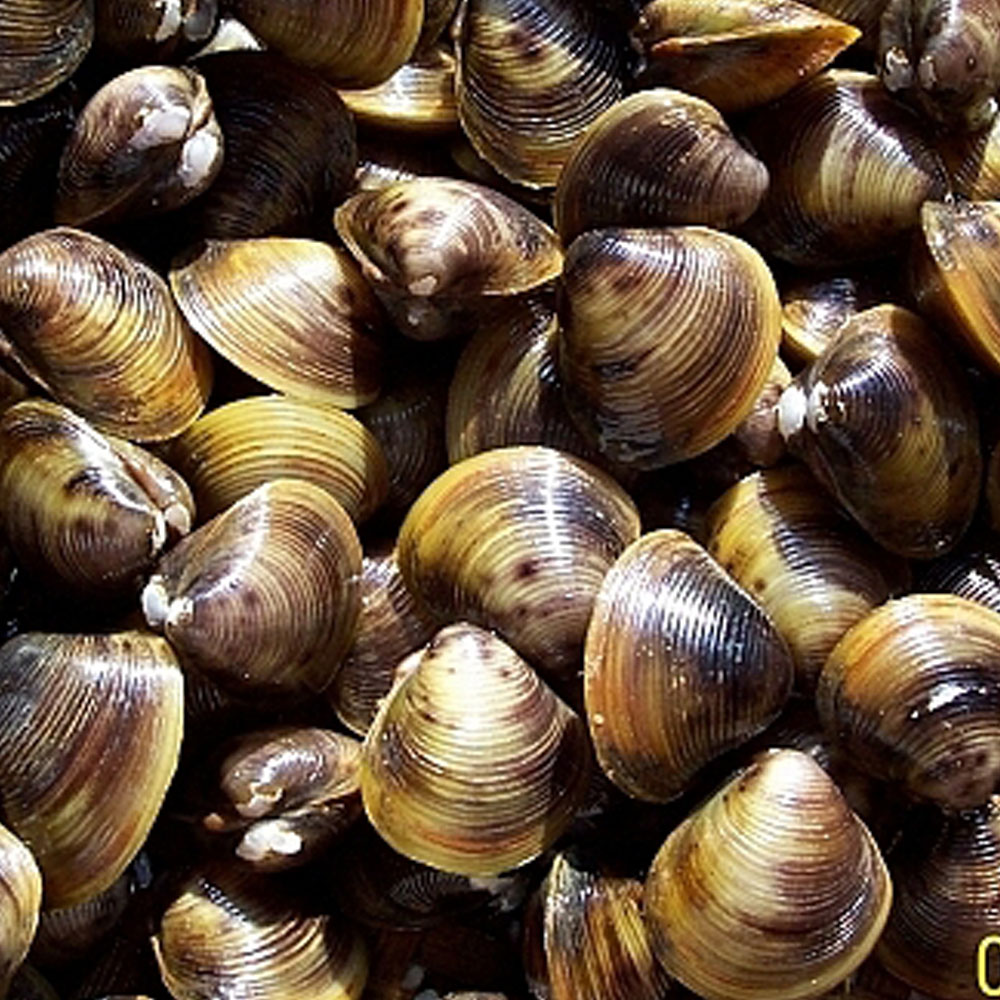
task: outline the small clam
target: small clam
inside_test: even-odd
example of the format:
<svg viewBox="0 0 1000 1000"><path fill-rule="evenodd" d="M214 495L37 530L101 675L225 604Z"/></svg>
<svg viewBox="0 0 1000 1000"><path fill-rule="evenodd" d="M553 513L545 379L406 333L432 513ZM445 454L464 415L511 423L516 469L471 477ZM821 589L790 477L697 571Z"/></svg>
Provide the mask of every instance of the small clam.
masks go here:
<svg viewBox="0 0 1000 1000"><path fill-rule="evenodd" d="M206 673L223 686L244 692L298 696L321 690L329 684L352 639L359 609L358 579L362 555L354 525L341 505L324 489L307 481L278 479L262 485L192 533L162 558L141 597L148 625L162 630L185 664Z"/></svg>
<svg viewBox="0 0 1000 1000"><path fill-rule="evenodd" d="M957 810L984 804L1000 779L1000 614L982 605L952 594L914 594L886 603L865 616L845 634L832 651L819 678L817 700L821 721L858 767L882 780L899 782L909 795Z"/></svg>
<svg viewBox="0 0 1000 1000"><path fill-rule="evenodd" d="M102 225L154 212L171 210L191 200L207 188L222 167L222 137L203 78L191 69L164 66L144 66L117 76L97 91L81 112L61 157L55 208L55 220L66 225Z"/></svg>
<svg viewBox="0 0 1000 1000"><path fill-rule="evenodd" d="M709 761L761 731L777 717L791 690L794 668L786 644L760 606L732 580L698 543L680 531L665 529L645 534L625 549L607 573L597 596L587 633L584 655L584 689L588 723L600 766L617 786L635 798L665 802L685 791L694 775Z"/></svg>
<svg viewBox="0 0 1000 1000"><path fill-rule="evenodd" d="M457 463L432 482L409 510L398 535L398 565L408 587L435 613L446 618L465 618L497 631L523 656L550 676L576 669L595 596L605 573L619 553L639 535L639 518L633 502L615 481L584 461L543 446L517 446L483 452Z"/></svg>
<svg viewBox="0 0 1000 1000"><path fill-rule="evenodd" d="M982 470L977 417L963 373L933 331L918 316L901 307L884 305L856 314L818 358L784 392L779 403L779 428L793 454L800 455L821 484L835 495L867 533L889 551L911 558L931 558L954 548L970 523L978 502Z"/></svg>
<svg viewBox="0 0 1000 1000"><path fill-rule="evenodd" d="M820 996L855 970L873 949L888 917L892 893L888 873L873 837L845 802L835 784L809 756L791 749L767 752L725 785L669 835L653 860L645 885L643 909L651 930L655 952L669 974L707 1000L802 1000Z"/></svg>
<svg viewBox="0 0 1000 1000"><path fill-rule="evenodd" d="M15 973L25 959L36 933L42 898L42 876L34 857L26 845L6 827L0 825L0 942L0 991L5 997Z"/></svg>
<svg viewBox="0 0 1000 1000"><path fill-rule="evenodd" d="M95 0L95 50L102 58L134 65L170 61L177 56L187 54L193 46L208 39L216 28L219 0Z"/></svg>
<svg viewBox="0 0 1000 1000"><path fill-rule="evenodd" d="M637 469L650 469L684 460L706 451L730 434L751 410L775 361L780 338L781 308L773 276L759 253L739 238L697 225L670 229L611 229L590 231L577 238L568 249L561 286L559 364L570 412L587 439L613 460Z"/></svg>
<svg viewBox="0 0 1000 1000"><path fill-rule="evenodd" d="M585 727L579 718L510 647L495 635L465 622L439 631L414 669L397 682L381 707L365 738L360 781L365 809L373 826L395 850L427 865L467 876L492 876L529 861L549 847L567 827L586 792L589 761Z"/></svg>

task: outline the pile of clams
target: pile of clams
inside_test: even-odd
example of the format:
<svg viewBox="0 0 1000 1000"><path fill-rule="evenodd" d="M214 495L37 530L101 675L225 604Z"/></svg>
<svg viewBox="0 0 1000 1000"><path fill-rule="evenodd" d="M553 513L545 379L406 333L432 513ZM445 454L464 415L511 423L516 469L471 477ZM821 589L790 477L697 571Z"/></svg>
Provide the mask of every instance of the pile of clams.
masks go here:
<svg viewBox="0 0 1000 1000"><path fill-rule="evenodd" d="M670 1000L968 1000L1000 989L1000 0L1 0L0 46L0 1000Z"/></svg>

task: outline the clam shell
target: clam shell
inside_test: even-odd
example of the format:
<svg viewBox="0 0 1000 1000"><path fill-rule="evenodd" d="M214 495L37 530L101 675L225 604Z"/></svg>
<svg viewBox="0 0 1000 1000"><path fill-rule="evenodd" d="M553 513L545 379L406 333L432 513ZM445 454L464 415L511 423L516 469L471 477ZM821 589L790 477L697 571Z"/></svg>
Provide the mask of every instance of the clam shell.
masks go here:
<svg viewBox="0 0 1000 1000"><path fill-rule="evenodd" d="M597 596L587 632L584 656L584 690L587 718L597 757L605 774L627 794L649 801L668 801L686 790L695 774L713 758L749 739L776 719L792 688L793 666L787 646L769 618L749 594L733 582L701 546L683 532L665 528L642 536L623 551L606 575Z"/></svg>
<svg viewBox="0 0 1000 1000"><path fill-rule="evenodd" d="M834 735L856 765L877 778L900 783L909 795L953 809L972 808L986 801L1000 778L1000 614L982 605L952 594L914 594L883 604L851 628L832 651L818 681L817 704L825 729Z"/></svg>
<svg viewBox="0 0 1000 1000"><path fill-rule="evenodd" d="M771 272L757 251L737 237L693 225L671 229L611 229L591 231L577 238L567 251L561 288L559 360L570 412L587 438L612 460L640 470L656 468L704 453L732 432L754 406L776 358L780 336L781 306Z"/></svg>
<svg viewBox="0 0 1000 1000"><path fill-rule="evenodd" d="M293 396L350 408L373 401L380 391L384 321L376 300L349 254L320 241L272 237L234 241L207 241L195 258L176 265L168 277L177 302L190 324L211 346L231 362L272 389Z"/></svg>
<svg viewBox="0 0 1000 1000"><path fill-rule="evenodd" d="M968 200L990 200L1000 198L1000 118L994 118L988 127L974 131L960 132L950 130L940 136L937 145L937 149L948 171L954 193Z"/></svg>
<svg viewBox="0 0 1000 1000"><path fill-rule="evenodd" d="M633 42L644 56L644 65L637 78L641 86L662 85L679 88L708 101L722 112L729 114L771 102L819 72L861 36L859 29L814 9L822 5L797 3L792 0L725 0L708 5L700 0L654 0L644 6L632 32Z"/></svg>
<svg viewBox="0 0 1000 1000"><path fill-rule="evenodd" d="M42 876L34 857L26 845L6 827L0 826L0 936L4 944L0 958L0 988L5 994L17 969L23 962L33 941L37 929L42 898Z"/></svg>
<svg viewBox="0 0 1000 1000"><path fill-rule="evenodd" d="M185 665L206 673L221 685L237 692L301 696L327 687L352 639L359 609L357 579L361 570L361 547L353 524L341 505L324 489L307 481L279 479L262 485L195 531L162 558L142 595L143 610L150 626L162 630Z"/></svg>
<svg viewBox="0 0 1000 1000"><path fill-rule="evenodd" d="M360 779L366 815L380 835L398 852L444 871L471 876L492 876L531 860L553 843L567 827L586 791L589 760L584 724L510 647L495 635L463 622L443 629L434 637L414 670L399 681L385 699L365 738Z"/></svg>
<svg viewBox="0 0 1000 1000"><path fill-rule="evenodd" d="M958 551L932 563L921 577L917 590L940 593L950 593L972 600L1000 613L1000 561L992 546L978 547L965 551Z"/></svg>
<svg viewBox="0 0 1000 1000"><path fill-rule="evenodd" d="M553 201L553 223L566 245L584 230L615 226L660 226L698 224L724 229L742 225L757 208L768 186L767 168L736 140L719 111L708 102L675 89L659 88L630 95L601 114L576 143L560 174Z"/></svg>
<svg viewBox="0 0 1000 1000"><path fill-rule="evenodd" d="M95 7L95 49L103 58L135 65L144 65L167 61L189 51L193 45L207 40L215 31L218 18L218 0L100 0Z"/></svg>
<svg viewBox="0 0 1000 1000"><path fill-rule="evenodd" d="M138 632L123 632L106 635L64 635L25 632L0 646L0 803L11 829L31 847L43 874L45 907L69 906L109 888L138 852L158 813L178 761L182 724L182 676L174 653L163 639Z"/></svg>
<svg viewBox="0 0 1000 1000"><path fill-rule="evenodd" d="M888 917L892 893L888 873L872 835L846 804L835 784L811 758L795 750L776 750L766 754L722 788L672 832L654 858L646 880L643 903L657 956L669 974L707 1000L803 1000L820 995L850 974L872 950Z"/></svg>
<svg viewBox="0 0 1000 1000"><path fill-rule="evenodd" d="M639 518L633 502L615 481L586 462L542 446L518 446L484 452L456 464L432 482L412 506L401 527L397 545L400 570L407 585L432 611L446 619L465 618L498 631L521 655L551 676L576 668L597 589L611 563L639 533Z"/></svg>
<svg viewBox="0 0 1000 1000"><path fill-rule="evenodd" d="M591 122L622 97L624 80L624 46L611 25L592 4L579 4L564 0L464 0L459 11L456 33L458 113L463 129L480 155L507 179L532 187L554 186L575 142Z"/></svg>
<svg viewBox="0 0 1000 1000"><path fill-rule="evenodd" d="M904 557L927 558L943 554L957 544L970 523L977 505L982 472L977 416L963 374L929 327L913 312L887 304L859 313L844 326L835 341L784 392L779 403L779 427L792 453L801 456L824 487L832 492L870 536L885 548Z"/></svg>
<svg viewBox="0 0 1000 1000"><path fill-rule="evenodd" d="M165 282L151 269L96 236L66 227L35 233L0 253L0 325L19 365L58 400L78 412L100 430L138 441L160 440L178 434L198 417L205 404L211 383L211 364L207 350L188 328L171 297Z"/></svg>
<svg viewBox="0 0 1000 1000"><path fill-rule="evenodd" d="M280 396L254 396L220 406L199 419L167 448L168 462L182 474L193 491L201 518L207 519L219 513L263 483L279 478L303 478L324 487L358 523L368 518L382 503L388 491L388 471L384 454L376 439L358 420L336 407Z"/></svg>

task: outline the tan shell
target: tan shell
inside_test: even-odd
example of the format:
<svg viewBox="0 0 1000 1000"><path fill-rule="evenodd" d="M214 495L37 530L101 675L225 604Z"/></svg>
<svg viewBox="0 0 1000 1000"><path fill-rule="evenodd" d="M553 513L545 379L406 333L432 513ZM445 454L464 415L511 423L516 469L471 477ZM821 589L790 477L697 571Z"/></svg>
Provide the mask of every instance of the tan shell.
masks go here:
<svg viewBox="0 0 1000 1000"><path fill-rule="evenodd" d="M416 45L423 22L423 0L290 0L278 5L262 0L230 0L227 9L268 46L294 63L314 70L340 87L369 87L385 81L409 59Z"/></svg>
<svg viewBox="0 0 1000 1000"><path fill-rule="evenodd" d="M621 41L592 4L571 4L556 0L464 0L460 8L455 36L458 63L456 81L459 117L464 130L480 155L509 180L533 187L553 186L575 142L593 120L623 95L624 63Z"/></svg>
<svg viewBox="0 0 1000 1000"><path fill-rule="evenodd" d="M687 459L708 450L732 432L753 407L776 358L780 339L781 305L771 272L759 253L739 238L701 226L667 229L612 229L591 231L576 239L567 251L562 283L559 361L570 411L587 438L612 460L638 469L652 469Z"/></svg>
<svg viewBox="0 0 1000 1000"><path fill-rule="evenodd" d="M234 241L208 241L194 258L175 265L168 276L177 302L190 324L210 345L232 363L272 389L299 398L351 408L373 401L380 390L385 321L373 294L347 251L313 240L272 237Z"/></svg>
<svg viewBox="0 0 1000 1000"><path fill-rule="evenodd" d="M385 457L376 439L358 420L336 407L280 396L257 396L234 401L209 412L172 443L167 452L168 460L185 478L194 493L201 518L211 518L266 481L279 478L304 478L327 489L357 523L367 519L383 501L388 491L388 473Z"/></svg>
<svg viewBox="0 0 1000 1000"><path fill-rule="evenodd" d="M960 132L949 130L941 135L937 144L938 151L948 171L954 193L970 200L987 200L1000 198L1000 118L995 116L988 127L972 131Z"/></svg>
<svg viewBox="0 0 1000 1000"><path fill-rule="evenodd" d="M724 0L707 4L700 0L654 0L644 6L631 36L645 59L638 79L641 86L660 85L679 88L704 99L727 115L771 102L816 74L861 36L860 30L815 9L819 5L799 3L788 0Z"/></svg>
<svg viewBox="0 0 1000 1000"><path fill-rule="evenodd" d="M759 601L787 642L796 666L796 687L811 694L828 655L845 631L892 595L892 582L900 573L885 573L888 557L845 519L841 511L806 469L798 465L788 465L752 474L724 493L709 511L707 549L731 576Z"/></svg>
<svg viewBox="0 0 1000 1000"><path fill-rule="evenodd" d="M919 222L920 207L927 199L940 199L948 188L947 175L921 120L889 95L875 76L848 69L825 70L772 105L750 114L741 131L770 172L770 184L761 206L743 233L763 251L792 263L809 266L841 264L886 256L898 249Z"/></svg>
<svg viewBox="0 0 1000 1000"><path fill-rule="evenodd" d="M441 630L432 640L416 668L396 684L383 703L365 738L360 781L367 816L381 836L399 853L442 870L470 876L492 876L531 860L553 843L567 827L586 791L589 760L584 724L510 647L494 635L464 622Z"/></svg>
<svg viewBox="0 0 1000 1000"><path fill-rule="evenodd" d="M204 867L194 870L174 890L153 935L153 948L165 986L175 1000L203 1000L207 997L243 996L266 1000L360 1000L368 974L368 952L358 932L342 918L320 911L295 897L271 876L248 874L233 867Z"/></svg>
<svg viewBox="0 0 1000 1000"><path fill-rule="evenodd" d="M262 485L195 531L162 558L141 597L148 625L162 630L186 666L205 672L222 685L238 692L300 696L326 688L351 642L359 610L358 583L363 555L354 525L340 504L324 489L306 480L277 479Z"/></svg>
<svg viewBox="0 0 1000 1000"><path fill-rule="evenodd" d="M0 325L18 363L56 399L75 410L101 430L137 441L160 440L176 435L193 422L205 406L211 383L211 366L207 349L191 332L172 299L166 284L153 270L98 237L76 229L58 228L33 234L0 253Z"/></svg>
<svg viewBox="0 0 1000 1000"><path fill-rule="evenodd" d="M182 676L175 656L165 640L136 631L103 635L67 635L24 633L9 640L0 649L0 800L8 825L32 850L43 873L45 907L70 906L102 891L116 880L140 848L155 819L177 765L182 733Z"/></svg>
<svg viewBox="0 0 1000 1000"><path fill-rule="evenodd" d="M899 782L909 795L957 810L984 804L1000 778L1000 614L968 599L949 594L913 594L882 605L853 626L834 647L819 679L816 702L825 728L839 741L857 766L881 780Z"/></svg>
<svg viewBox="0 0 1000 1000"><path fill-rule="evenodd" d="M169 542L188 532L195 513L190 490L179 476L152 454L126 442L102 435L70 410L58 404L34 399L15 404L0 416L0 522L20 564L44 578L55 579L85 592L92 588L111 589L134 584Z"/></svg>
<svg viewBox="0 0 1000 1000"><path fill-rule="evenodd" d="M81 112L61 157L54 215L58 222L69 225L104 225L130 217L174 209L196 197L209 186L222 166L222 133L214 114L204 79L192 69L163 66L142 66L113 78L93 95Z"/></svg>
<svg viewBox="0 0 1000 1000"><path fill-rule="evenodd" d="M609 570L599 590L587 632L584 660L584 693L589 726L597 758L606 775L627 794L649 801L667 801L685 792L697 772L711 760L752 737L776 719L792 688L793 664L785 642L760 606L722 570L700 545L681 531L665 529L643 535L626 549Z"/></svg>
<svg viewBox="0 0 1000 1000"><path fill-rule="evenodd" d="M414 503L401 527L397 544L400 570L408 587L435 613L447 619L465 618L498 631L519 653L550 676L576 669L595 596L605 573L619 553L639 535L639 518L633 502L615 481L586 462L543 446L520 446L487 451L457 463L436 479Z"/></svg>
<svg viewBox="0 0 1000 1000"><path fill-rule="evenodd" d="M26 845L6 827L0 825L0 939L4 943L0 955L0 991L5 995L15 973L26 957L36 933L42 898L42 876L34 857Z"/></svg>
<svg viewBox="0 0 1000 1000"><path fill-rule="evenodd" d="M654 950L669 974L707 1000L801 1000L817 997L849 975L872 950L888 917L892 896L890 880L874 839L843 799L835 784L810 757L796 750L776 750L763 755L734 778L671 833L653 860L645 885L644 911L651 927Z"/></svg>
<svg viewBox="0 0 1000 1000"><path fill-rule="evenodd" d="M736 140L719 111L709 103L679 90L659 88L630 95L601 114L590 126L575 146L560 174L553 201L554 225L566 245L583 231L612 226L657 226L699 224L725 229L740 225L756 210L768 184L767 168Z"/></svg>
<svg viewBox="0 0 1000 1000"><path fill-rule="evenodd" d="M793 454L801 456L819 481L843 504L859 524L883 547L903 557L930 558L954 548L969 525L977 505L982 472L977 415L962 371L923 319L901 307L884 305L856 314L815 362L792 382L779 401L779 428Z"/></svg>

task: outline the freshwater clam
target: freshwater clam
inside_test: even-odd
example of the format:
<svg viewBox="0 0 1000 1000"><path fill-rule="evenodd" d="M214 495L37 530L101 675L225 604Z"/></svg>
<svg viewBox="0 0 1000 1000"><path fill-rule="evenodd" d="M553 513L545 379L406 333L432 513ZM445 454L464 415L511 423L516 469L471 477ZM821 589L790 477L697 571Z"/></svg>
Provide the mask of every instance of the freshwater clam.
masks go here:
<svg viewBox="0 0 1000 1000"><path fill-rule="evenodd" d="M893 888L877 846L869 831L848 807L835 784L809 756L787 749L767 752L725 785L669 835L653 860L645 883L643 910L651 930L655 953L669 973L706 1000L796 1000L820 996L854 971L874 948L889 912Z"/></svg>
<svg viewBox="0 0 1000 1000"><path fill-rule="evenodd" d="M42 897L42 876L34 857L26 845L6 827L0 825L0 948L0 991L5 997L15 972L24 960L36 933Z"/></svg>
<svg viewBox="0 0 1000 1000"><path fill-rule="evenodd" d="M208 39L216 27L219 0L95 0L95 31L94 48L103 57L133 65L167 61L179 54L185 54L195 45Z"/></svg>
<svg viewBox="0 0 1000 1000"><path fill-rule="evenodd" d="M585 725L514 651L495 635L465 622L438 631L412 671L398 681L382 704L365 738L360 784L366 813L379 834L399 853L445 871L472 876L492 876L531 860L552 844L566 829L586 791L589 762Z"/></svg>

